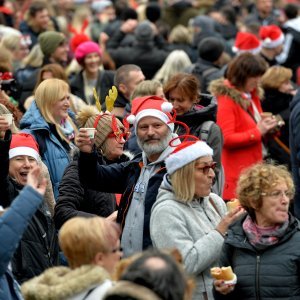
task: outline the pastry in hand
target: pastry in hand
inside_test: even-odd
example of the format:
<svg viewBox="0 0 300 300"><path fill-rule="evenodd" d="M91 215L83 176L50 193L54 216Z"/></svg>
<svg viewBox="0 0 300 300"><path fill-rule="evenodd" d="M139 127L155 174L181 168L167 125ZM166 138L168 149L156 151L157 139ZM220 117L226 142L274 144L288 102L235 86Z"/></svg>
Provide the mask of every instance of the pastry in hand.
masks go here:
<svg viewBox="0 0 300 300"><path fill-rule="evenodd" d="M235 274L233 272L231 266L227 266L229 267L215 267L210 269L211 274L213 278L219 280L223 280L224 282L224 284L236 284L237 280L237 278Z"/></svg>
<svg viewBox="0 0 300 300"><path fill-rule="evenodd" d="M235 199L232 199L226 203L227 209L229 212L233 210L239 206L240 206L240 203L238 199L234 198Z"/></svg>

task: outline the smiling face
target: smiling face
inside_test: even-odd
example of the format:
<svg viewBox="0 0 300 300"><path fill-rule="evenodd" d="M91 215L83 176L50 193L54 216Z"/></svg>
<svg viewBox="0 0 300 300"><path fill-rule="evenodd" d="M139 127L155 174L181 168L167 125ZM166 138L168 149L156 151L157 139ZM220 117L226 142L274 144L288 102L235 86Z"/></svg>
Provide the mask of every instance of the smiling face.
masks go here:
<svg viewBox="0 0 300 300"><path fill-rule="evenodd" d="M99 67L101 63L101 59L98 53L94 52L95 53L90 53L85 56L84 61L84 67L86 72L90 74L93 74L98 73Z"/></svg>
<svg viewBox="0 0 300 300"><path fill-rule="evenodd" d="M70 107L70 95L71 94L67 93L52 106L52 114L55 120L59 123L63 120L65 120L68 116L68 110Z"/></svg>
<svg viewBox="0 0 300 300"><path fill-rule="evenodd" d="M262 197L262 206L258 209L255 210L256 223L260 226L265 227L273 226L275 225L284 223L288 218L288 213L290 201L290 198L284 194L289 194L289 190L287 184L283 181L275 186L276 187L266 193L267 195Z"/></svg>
<svg viewBox="0 0 300 300"><path fill-rule="evenodd" d="M25 155L22 155L11 158L9 162L9 176L14 179L17 183L24 186L27 182L27 177L30 170L37 165L37 161L33 157Z"/></svg>
<svg viewBox="0 0 300 300"><path fill-rule="evenodd" d="M37 12L33 20L36 26L41 30L46 30L48 27L50 19L49 13L47 9L43 9L43 10Z"/></svg>
<svg viewBox="0 0 300 300"><path fill-rule="evenodd" d="M205 197L209 195L212 187L215 174L212 168L211 167L206 175L204 171L203 167L211 165L213 161L211 156L206 156L198 159L195 165L194 177L195 181L195 195L197 198L201 197Z"/></svg>
<svg viewBox="0 0 300 300"><path fill-rule="evenodd" d="M124 137L119 140L118 141L116 137L108 137L105 142L104 149L104 156L108 159L112 161L118 159L123 153L125 141Z"/></svg>
<svg viewBox="0 0 300 300"><path fill-rule="evenodd" d="M191 99L187 96L181 93L181 92L177 87L169 92L169 102L171 102L177 114L177 115L181 115L189 111L193 105L195 102L196 104L196 97L195 99Z"/></svg>
<svg viewBox="0 0 300 300"><path fill-rule="evenodd" d="M155 161L163 151L167 148L168 144L172 137L171 132L168 126L164 122L159 119L155 117L143 117L137 125L137 142L141 149L145 152L147 156L150 161Z"/></svg>

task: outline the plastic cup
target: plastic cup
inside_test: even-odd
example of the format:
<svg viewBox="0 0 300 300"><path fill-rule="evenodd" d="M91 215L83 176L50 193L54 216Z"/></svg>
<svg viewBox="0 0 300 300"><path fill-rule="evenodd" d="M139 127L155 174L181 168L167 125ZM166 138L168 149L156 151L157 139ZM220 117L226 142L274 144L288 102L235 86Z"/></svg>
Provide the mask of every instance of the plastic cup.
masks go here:
<svg viewBox="0 0 300 300"><path fill-rule="evenodd" d="M91 140L92 139L93 139L95 135L96 129L94 128L85 128Z"/></svg>
<svg viewBox="0 0 300 300"><path fill-rule="evenodd" d="M12 125L13 117L13 115L11 114L2 114L1 116L5 118L6 122L7 121L9 125Z"/></svg>

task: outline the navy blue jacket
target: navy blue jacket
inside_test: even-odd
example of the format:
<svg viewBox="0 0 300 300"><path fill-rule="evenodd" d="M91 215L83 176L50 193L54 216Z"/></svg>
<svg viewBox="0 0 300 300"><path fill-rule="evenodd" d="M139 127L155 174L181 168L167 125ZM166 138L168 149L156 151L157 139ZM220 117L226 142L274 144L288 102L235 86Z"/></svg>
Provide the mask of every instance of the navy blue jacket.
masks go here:
<svg viewBox="0 0 300 300"><path fill-rule="evenodd" d="M91 154L80 152L79 165L79 171L80 181L85 185L92 189L110 193L117 193L122 194L117 218L117 222L120 223L122 228L124 227L126 215L131 202L134 189L134 187L140 175L142 164L142 154L138 154L133 160L119 164L117 163L106 166L107 165L100 165L97 160L97 155L95 152ZM143 242L143 250L152 245L150 234L150 219L151 209L156 199L157 193L166 170L164 163L161 163L161 168L150 178L145 197L145 208Z"/></svg>

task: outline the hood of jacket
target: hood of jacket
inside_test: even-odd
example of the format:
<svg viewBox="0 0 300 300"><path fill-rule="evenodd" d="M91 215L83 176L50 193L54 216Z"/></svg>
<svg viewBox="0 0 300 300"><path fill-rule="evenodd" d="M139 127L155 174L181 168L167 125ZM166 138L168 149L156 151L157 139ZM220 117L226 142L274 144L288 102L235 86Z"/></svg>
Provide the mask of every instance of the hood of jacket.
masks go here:
<svg viewBox="0 0 300 300"><path fill-rule="evenodd" d="M141 285L136 284L132 282L123 280L125 281L118 281L112 288L108 290L104 298L105 299L113 299L114 296L121 296L137 300L160 300L161 298L151 290Z"/></svg>
<svg viewBox="0 0 300 300"><path fill-rule="evenodd" d="M298 44L300 41L300 17L296 17L298 18L292 19L287 21L283 26L286 30L286 31L291 33L293 36L293 37L297 42Z"/></svg>
<svg viewBox="0 0 300 300"><path fill-rule="evenodd" d="M217 97L220 96L227 96L233 100L236 104L240 105L240 106L245 109L249 109L248 108L250 104L249 100L244 96L242 92L237 89L233 86L231 84L227 79L221 78L223 79L218 79L211 82L208 89L211 93L213 95ZM261 100L263 97L263 90L260 88L257 89L259 90L255 90L251 93L252 97L256 97L257 95Z"/></svg>
<svg viewBox="0 0 300 300"><path fill-rule="evenodd" d="M245 214L234 223L231 225L228 231L228 235L226 240L224 242L238 248L243 248L252 249L252 251L255 251L255 249L248 241L244 231L242 225L247 215L248 214ZM300 225L298 220L290 214L289 215L289 226L286 232L283 237L279 240L279 243L282 243L289 239L295 232L300 230ZM269 246L272 247L273 245Z"/></svg>
<svg viewBox="0 0 300 300"><path fill-rule="evenodd" d="M94 265L84 265L75 269L71 269L67 267L56 267L48 269L40 275L24 283L21 288L22 293L25 299L44 300L59 300L68 298L80 293L87 289L101 285L106 280L110 278L109 274L102 267Z"/></svg>
<svg viewBox="0 0 300 300"><path fill-rule="evenodd" d="M182 115L177 115L175 120L183 122L190 127L198 126L204 122L210 120L215 122L216 120L217 106L216 98L214 96L207 94L201 94L200 97L205 97L205 102L209 104L208 105L204 107L199 107L199 105L194 105L191 110L187 112ZM201 99L200 101L200 106L201 104Z"/></svg>

